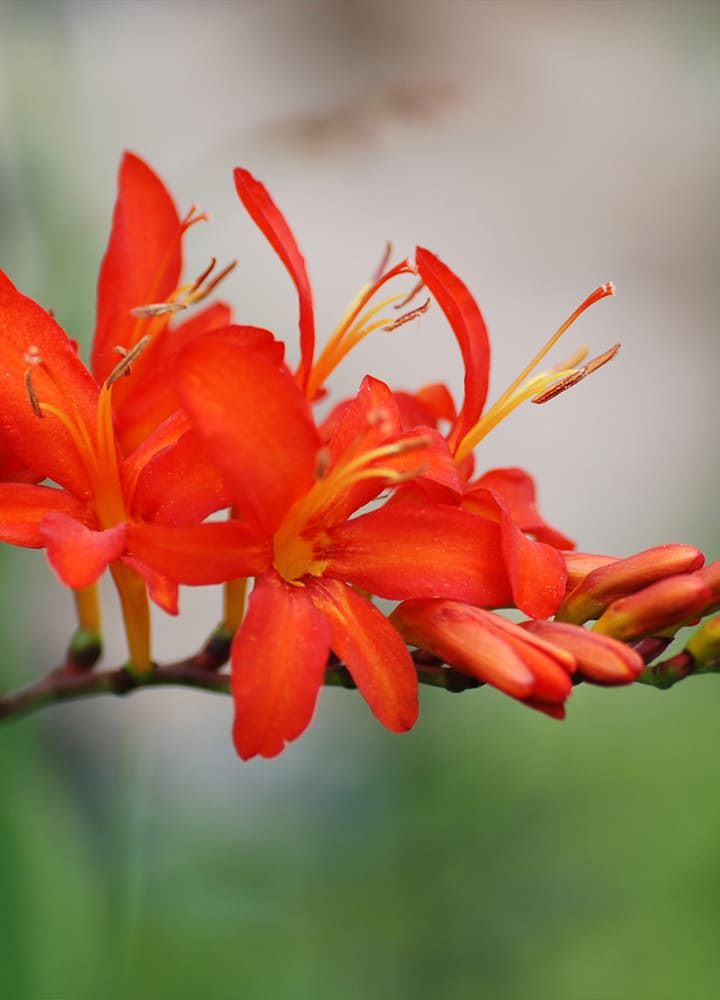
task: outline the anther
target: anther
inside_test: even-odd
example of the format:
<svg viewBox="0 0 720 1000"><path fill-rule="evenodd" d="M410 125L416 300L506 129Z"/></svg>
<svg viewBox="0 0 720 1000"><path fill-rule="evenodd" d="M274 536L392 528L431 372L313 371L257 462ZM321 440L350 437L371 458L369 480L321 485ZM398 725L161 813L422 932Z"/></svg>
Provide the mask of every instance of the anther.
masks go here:
<svg viewBox="0 0 720 1000"><path fill-rule="evenodd" d="M124 353L122 358L110 373L105 383L108 388L114 384L120 377L130 374L131 366L138 357L151 341L151 335L147 334L140 339L134 347Z"/></svg>
<svg viewBox="0 0 720 1000"><path fill-rule="evenodd" d="M32 382L31 369L27 369L24 375L25 386L32 410L37 417L44 418L44 415L34 390ZM34 364L38 362L30 362Z"/></svg>
<svg viewBox="0 0 720 1000"><path fill-rule="evenodd" d="M405 313L382 328L385 331L393 331L427 312L430 307L431 299L427 298L423 304Z"/></svg>
<svg viewBox="0 0 720 1000"><path fill-rule="evenodd" d="M130 310L130 315L139 318L150 318L180 311L187 308L185 304L174 302L164 302L162 303L153 303L135 307Z"/></svg>
<svg viewBox="0 0 720 1000"><path fill-rule="evenodd" d="M191 295L193 302L198 302L204 300L236 267L239 261L235 260L228 265L208 284L201 291L196 283L194 290ZM211 269L207 271L205 276L210 273Z"/></svg>
<svg viewBox="0 0 720 1000"><path fill-rule="evenodd" d="M217 263L217 259L213 256L209 265L195 280L191 288L191 292L192 292L198 289L213 271Z"/></svg>
<svg viewBox="0 0 720 1000"><path fill-rule="evenodd" d="M585 365L561 379L542 392L532 398L532 402L540 404L548 402L576 384L614 358L622 346L618 343L611 348L590 361Z"/></svg>
<svg viewBox="0 0 720 1000"><path fill-rule="evenodd" d="M417 296L424 286L424 283L421 279L411 290L405 298L395 304L394 308L399 309L403 308L407 305Z"/></svg>

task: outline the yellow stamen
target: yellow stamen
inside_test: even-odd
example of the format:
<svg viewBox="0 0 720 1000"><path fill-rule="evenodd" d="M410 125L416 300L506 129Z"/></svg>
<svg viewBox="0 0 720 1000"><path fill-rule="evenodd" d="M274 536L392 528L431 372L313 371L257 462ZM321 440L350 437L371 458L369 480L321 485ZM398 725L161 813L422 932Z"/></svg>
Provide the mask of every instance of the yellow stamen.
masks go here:
<svg viewBox="0 0 720 1000"><path fill-rule="evenodd" d="M78 622L79 627L85 631L99 633L101 626L101 617L98 596L97 585L94 584L73 592Z"/></svg>
<svg viewBox="0 0 720 1000"><path fill-rule="evenodd" d="M234 634L244 618L248 581L245 577L228 581L224 587L223 616L222 629L230 634Z"/></svg>
<svg viewBox="0 0 720 1000"><path fill-rule="evenodd" d="M417 273L409 261L403 261L388 271L384 271L389 254L387 249L380 266L372 282L363 287L351 303L341 321L329 338L313 367L307 383L306 394L309 400L313 400L329 376L352 349L362 340L376 329L393 329L419 314L414 311L406 319L375 319L379 313L391 306L398 308L411 299L415 293L391 296L372 308L363 312L380 288L391 279L402 274Z"/></svg>
<svg viewBox="0 0 720 1000"><path fill-rule="evenodd" d="M293 581L306 574L321 575L327 562L315 555L315 543L322 538L321 516L332 510L333 502L357 482L370 479L385 479L389 485L396 485L422 474L426 467L422 464L411 470L399 470L381 463L385 459L428 447L430 440L424 436L414 436L361 452L341 462L328 472L324 478L317 480L306 494L293 507L277 532L274 541L275 566L285 579ZM317 522L318 528L307 537L303 536L312 521Z"/></svg>
<svg viewBox="0 0 720 1000"><path fill-rule="evenodd" d="M141 677L149 674L152 669L150 646L150 616L145 582L136 571L118 561L111 565L110 569L119 595L129 650L130 658L127 668L134 674Z"/></svg>
<svg viewBox="0 0 720 1000"><path fill-rule="evenodd" d="M455 461L459 462L469 455L479 442L513 410L524 401L534 398L536 402L547 401L577 382L615 356L619 348L619 344L579 370L575 365L586 357L587 349L583 348L565 362L559 370L557 365L531 378L532 372L577 318L594 303L605 297L614 295L615 289L611 282L598 287L580 305L553 335L528 365L461 440L455 452ZM554 392L552 386L563 384Z"/></svg>

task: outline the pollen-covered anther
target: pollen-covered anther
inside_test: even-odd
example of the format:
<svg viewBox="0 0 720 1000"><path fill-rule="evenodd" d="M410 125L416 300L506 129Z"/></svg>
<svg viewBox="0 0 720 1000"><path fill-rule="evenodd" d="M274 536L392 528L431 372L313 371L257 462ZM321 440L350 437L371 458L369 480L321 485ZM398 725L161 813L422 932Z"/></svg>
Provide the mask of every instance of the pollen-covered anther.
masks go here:
<svg viewBox="0 0 720 1000"><path fill-rule="evenodd" d="M394 305L394 308L398 310L403 308L408 305L418 295L425 285L424 281L420 280L413 287L408 294Z"/></svg>
<svg viewBox="0 0 720 1000"><path fill-rule="evenodd" d="M383 331L392 331L415 319L421 315L427 312L432 301L428 297L423 304L403 314L383 327Z"/></svg>
<svg viewBox="0 0 720 1000"><path fill-rule="evenodd" d="M160 303L152 303L132 308L129 313L136 318L151 318L177 312L188 308L185 304L178 302L164 302Z"/></svg>
<svg viewBox="0 0 720 1000"><path fill-rule="evenodd" d="M121 377L130 374L132 365L138 357L148 345L152 339L151 335L145 334L130 351L126 351L120 346L119 351L124 354L121 359L110 373L105 383L108 388L114 384ZM119 350L116 346L115 351Z"/></svg>
<svg viewBox="0 0 720 1000"><path fill-rule="evenodd" d="M217 263L216 258L212 258L211 263L185 291L183 299L186 303L196 303L204 300L236 267L239 261L233 260L210 281L206 281L212 273Z"/></svg>
<svg viewBox="0 0 720 1000"><path fill-rule="evenodd" d="M41 407L34 390L32 379L31 369L27 369L24 375L24 378L26 390L30 403L32 409L35 415L40 418L44 417ZM40 363L39 361L35 361L34 364Z"/></svg>
<svg viewBox="0 0 720 1000"><path fill-rule="evenodd" d="M610 361L616 356L621 347L620 343L616 343L614 346L558 381L542 392L532 398L532 402L540 404L548 402L567 390Z"/></svg>

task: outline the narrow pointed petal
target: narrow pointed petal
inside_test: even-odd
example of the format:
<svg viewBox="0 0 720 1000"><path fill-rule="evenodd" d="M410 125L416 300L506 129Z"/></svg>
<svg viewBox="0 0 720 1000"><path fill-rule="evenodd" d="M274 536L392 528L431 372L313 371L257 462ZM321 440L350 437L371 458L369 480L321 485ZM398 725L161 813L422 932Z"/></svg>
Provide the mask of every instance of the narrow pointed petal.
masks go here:
<svg viewBox="0 0 720 1000"><path fill-rule="evenodd" d="M55 415L46 413L41 417L34 411L26 381L26 373L30 372L32 389L37 403L50 405L65 413L70 413L79 426L95 428L98 386L77 355L76 346L45 309L18 291L0 271L0 426L18 460L42 478L49 478L78 496L88 495L90 489L85 463L71 434Z"/></svg>
<svg viewBox="0 0 720 1000"><path fill-rule="evenodd" d="M436 256L426 249L417 248L416 261L420 275L445 314L460 347L465 368L465 397L457 420L450 435L449 442L453 450L465 434L477 421L482 413L488 391L490 360L490 345L485 323L481 312L469 290L456 274Z"/></svg>
<svg viewBox="0 0 720 1000"><path fill-rule="evenodd" d="M86 506L64 490L38 485L9 483L0 485L0 541L15 545L33 548L42 548L45 544L45 537L41 531L40 526L45 516L50 513L64 514L77 520L83 520L87 513Z"/></svg>
<svg viewBox="0 0 720 1000"><path fill-rule="evenodd" d="M342 583L326 579L322 581L309 581L308 586L316 606L327 616L331 631L331 648L345 664L372 711L384 726L394 732L406 732L416 723L418 712L418 685L416 671L406 646L398 633L376 607Z"/></svg>
<svg viewBox="0 0 720 1000"><path fill-rule="evenodd" d="M76 591L95 583L111 563L120 558L125 548L125 524L119 524L109 529L101 531L90 529L73 518L61 513L47 514L41 524L41 533L44 539L48 559L63 583Z"/></svg>
<svg viewBox="0 0 720 1000"><path fill-rule="evenodd" d="M500 527L497 523L449 505L393 504L352 519L328 532L326 575L339 580L346 580L380 597L402 600L414 597L448 597L490 607L508 606L512 601L512 593L502 551Z"/></svg>
<svg viewBox="0 0 720 1000"><path fill-rule="evenodd" d="M234 639L231 654L231 688L235 706L233 738L239 756L246 761L254 756L273 757L282 752L286 743L299 737L310 723L323 679L329 651L330 627L326 618L316 607L307 588L291 586L273 571L260 578L250 596L247 615Z"/></svg>
<svg viewBox="0 0 720 1000"><path fill-rule="evenodd" d="M210 456L226 479L236 508L254 517L268 532L273 532L295 499L307 490L313 481L320 439L305 399L289 371L270 362L260 353L237 346L233 338L214 332L184 350L176 362L177 390L195 428L203 440Z"/></svg>
<svg viewBox="0 0 720 1000"><path fill-rule="evenodd" d="M127 524L127 555L137 559L156 572L178 583L192 585L220 584L232 579L260 575L272 564L272 553L269 541L258 534L256 529L238 521L213 522L181 527L172 527L160 524Z"/></svg>
<svg viewBox="0 0 720 1000"><path fill-rule="evenodd" d="M138 321L129 310L150 303L163 301L177 288L182 266L181 221L172 198L160 178L139 157L127 152L121 162L118 179L118 190L109 242L101 267L98 284L97 321L91 360L92 371L99 382L104 381L117 362L118 356L112 349L118 345L128 347L133 345L133 332Z"/></svg>
<svg viewBox="0 0 720 1000"><path fill-rule="evenodd" d="M522 532L532 535L536 540L560 549L574 549L574 542L562 533L548 525L541 516L537 508L535 484L531 476L522 468L503 468L489 471L475 481L472 485L477 488L487 488L500 495L508 508L513 521Z"/></svg>
<svg viewBox="0 0 720 1000"><path fill-rule="evenodd" d="M556 612L565 594L567 575L563 554L552 546L527 538L515 524L509 510L501 496L488 489L474 489L463 498L463 508L471 510L500 524L503 555L511 581L514 605L531 617L546 618Z"/></svg>
<svg viewBox="0 0 720 1000"><path fill-rule="evenodd" d="M311 287L304 258L287 222L263 184L256 180L247 170L236 168L234 174L236 190L246 210L273 248L287 270L297 290L299 302L299 321L301 360L297 375L299 384L305 388L312 368L315 342L314 311Z"/></svg>

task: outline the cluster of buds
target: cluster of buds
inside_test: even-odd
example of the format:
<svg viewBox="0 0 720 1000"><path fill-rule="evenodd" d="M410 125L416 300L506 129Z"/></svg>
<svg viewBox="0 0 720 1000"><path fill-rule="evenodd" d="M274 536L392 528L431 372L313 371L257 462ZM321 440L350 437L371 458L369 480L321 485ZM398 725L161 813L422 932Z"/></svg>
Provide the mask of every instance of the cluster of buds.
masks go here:
<svg viewBox="0 0 720 1000"><path fill-rule="evenodd" d="M583 311L615 290L602 284L584 300L507 389L488 407L490 344L482 313L465 283L437 255L424 248L390 267L390 248L372 281L363 287L317 356L313 294L304 258L285 218L264 186L243 168L233 172L239 201L279 257L298 295L300 362L293 372L285 361L285 344L273 332L236 321L228 304L205 302L234 267L216 268L216 261L191 281L182 280L182 244L187 231L208 217L194 208L182 218L162 181L141 159L126 153L121 165L113 225L99 276L97 322L88 366L50 313L17 290L0 271L0 542L43 549L59 580L74 593L78 622L64 665L22 692L0 698L0 718L61 698L173 682L231 691L235 710L233 740L240 757L274 756L308 727L323 683L355 685L384 726L399 733L415 725L420 682L456 690L488 683L549 716L561 719L574 684L581 680L608 686L706 669L720 657L720 618L706 622L680 657L649 668L679 627L720 608L718 572L694 549L676 544L624 559L577 554L572 541L543 520L536 506L533 479L513 466L475 474L475 449L495 426L526 400L545 404L614 358L619 344L586 361L587 348L545 369L544 358ZM460 406L442 382L408 392L365 374L356 393L320 417L317 402L328 397L330 376L358 343L373 332L408 327L436 302L460 349L466 374ZM224 584L223 620L201 651L180 665L158 665L152 657L149 601L173 616L179 614L179 587ZM98 580L108 570L117 588L128 644L128 661L115 672L94 669L102 650ZM376 599L397 602L391 614L382 613ZM520 610L526 620L510 621L504 609ZM388 291L409 278L410 288Z"/></svg>

